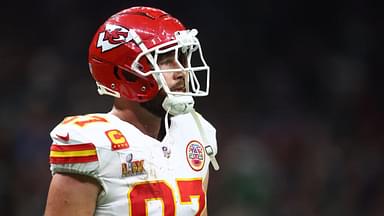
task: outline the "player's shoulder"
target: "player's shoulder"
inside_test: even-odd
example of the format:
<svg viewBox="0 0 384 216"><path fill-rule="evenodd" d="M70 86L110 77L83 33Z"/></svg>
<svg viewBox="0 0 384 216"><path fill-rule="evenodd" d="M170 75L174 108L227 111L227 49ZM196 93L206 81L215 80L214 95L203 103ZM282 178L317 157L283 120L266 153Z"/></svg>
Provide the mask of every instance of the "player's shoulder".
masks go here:
<svg viewBox="0 0 384 216"><path fill-rule="evenodd" d="M50 161L52 173L61 172L77 173L95 177L97 172L97 167L99 166L98 147L92 136L93 132L97 132L105 124L109 124L108 115L104 114L87 114L85 115L67 116L58 124L53 128L50 134L52 141L50 149Z"/></svg>
<svg viewBox="0 0 384 216"><path fill-rule="evenodd" d="M57 125L53 129L50 133L51 138L54 144L59 145L67 146L71 145L89 144L96 145L96 147L101 147L102 142L94 142L101 136L105 136L105 133L112 129L117 130L119 126L114 121L113 116L109 114L99 113L90 114L71 116L67 116Z"/></svg>
<svg viewBox="0 0 384 216"><path fill-rule="evenodd" d="M91 115L85 115L67 116L58 124L51 130L50 135L52 142L50 149L50 162L54 164L77 163L81 163L92 162L97 161L96 147L92 140L88 135L89 131L83 127L88 123L95 121L106 122L106 119L102 117L102 115Z"/></svg>
<svg viewBox="0 0 384 216"><path fill-rule="evenodd" d="M69 116L64 118L50 133L51 138L54 144L63 145L68 145L91 144L98 148L113 150L117 150L122 149L128 146L127 141L129 139L138 139L137 133L139 134L134 126L127 122L121 120L117 117L111 114L105 113L96 113L94 114L90 114L74 116Z"/></svg>
<svg viewBox="0 0 384 216"><path fill-rule="evenodd" d="M71 127L83 128L90 125L96 125L93 123L106 123L110 122L111 115L107 113L89 113L91 114L87 114L68 116L64 117L63 120L56 126L64 126Z"/></svg>

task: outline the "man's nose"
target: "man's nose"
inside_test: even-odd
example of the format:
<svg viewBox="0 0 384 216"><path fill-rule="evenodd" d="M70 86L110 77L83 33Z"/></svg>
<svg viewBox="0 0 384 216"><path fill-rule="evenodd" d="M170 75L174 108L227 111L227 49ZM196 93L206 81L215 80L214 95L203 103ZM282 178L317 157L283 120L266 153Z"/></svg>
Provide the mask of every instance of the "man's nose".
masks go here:
<svg viewBox="0 0 384 216"><path fill-rule="evenodd" d="M180 80L185 79L187 72L185 71L176 71L178 72L174 72L173 75L173 79L176 80Z"/></svg>

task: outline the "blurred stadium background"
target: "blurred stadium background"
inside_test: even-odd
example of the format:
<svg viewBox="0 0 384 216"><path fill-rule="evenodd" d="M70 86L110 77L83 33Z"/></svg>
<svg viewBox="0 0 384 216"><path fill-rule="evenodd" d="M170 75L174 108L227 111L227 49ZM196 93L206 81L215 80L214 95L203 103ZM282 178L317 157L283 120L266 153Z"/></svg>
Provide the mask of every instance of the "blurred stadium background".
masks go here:
<svg viewBox="0 0 384 216"><path fill-rule="evenodd" d="M88 45L98 26L110 15L124 8L136 5L160 7L177 17L189 27L197 27L206 58L212 69L211 96L197 100L197 107L218 129L220 171L211 173L208 203L210 216L244 215L277 216L318 216L322 215L375 216L384 215L384 124L382 78L383 66L383 14L378 2L359 0L288 1L280 0L240 1L116 1L77 1L73 0L59 1L38 0L34 1L8 1L1 4L0 73L2 99L0 110L0 215L42 215L50 179L48 159L50 141L48 132L65 116L93 112L108 112L112 101L108 96L97 96L96 87L88 71L87 60Z"/></svg>

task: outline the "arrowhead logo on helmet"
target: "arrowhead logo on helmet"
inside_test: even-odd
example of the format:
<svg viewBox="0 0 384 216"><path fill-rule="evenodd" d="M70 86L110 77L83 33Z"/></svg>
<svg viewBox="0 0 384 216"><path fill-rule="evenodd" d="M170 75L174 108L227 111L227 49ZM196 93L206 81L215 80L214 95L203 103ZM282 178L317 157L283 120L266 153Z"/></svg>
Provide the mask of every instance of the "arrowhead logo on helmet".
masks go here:
<svg viewBox="0 0 384 216"><path fill-rule="evenodd" d="M104 31L99 33L99 35L96 48L100 48L101 46L102 52L103 52L107 51L119 46L132 40L133 38L129 30L121 26L110 24L106 24L105 30Z"/></svg>

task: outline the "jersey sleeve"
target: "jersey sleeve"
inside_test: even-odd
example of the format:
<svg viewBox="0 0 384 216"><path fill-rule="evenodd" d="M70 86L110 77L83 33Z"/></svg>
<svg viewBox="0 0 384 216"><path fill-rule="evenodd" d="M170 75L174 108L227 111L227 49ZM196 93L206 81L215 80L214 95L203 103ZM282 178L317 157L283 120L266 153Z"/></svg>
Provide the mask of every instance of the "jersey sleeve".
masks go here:
<svg viewBox="0 0 384 216"><path fill-rule="evenodd" d="M50 161L50 169L53 176L56 173L69 173L86 175L97 179L98 174L99 160L96 146L89 140L85 134L86 133L81 127L77 127L73 125L69 124L65 124L61 123L52 130L50 134L52 140L52 144L50 148L49 163Z"/></svg>

